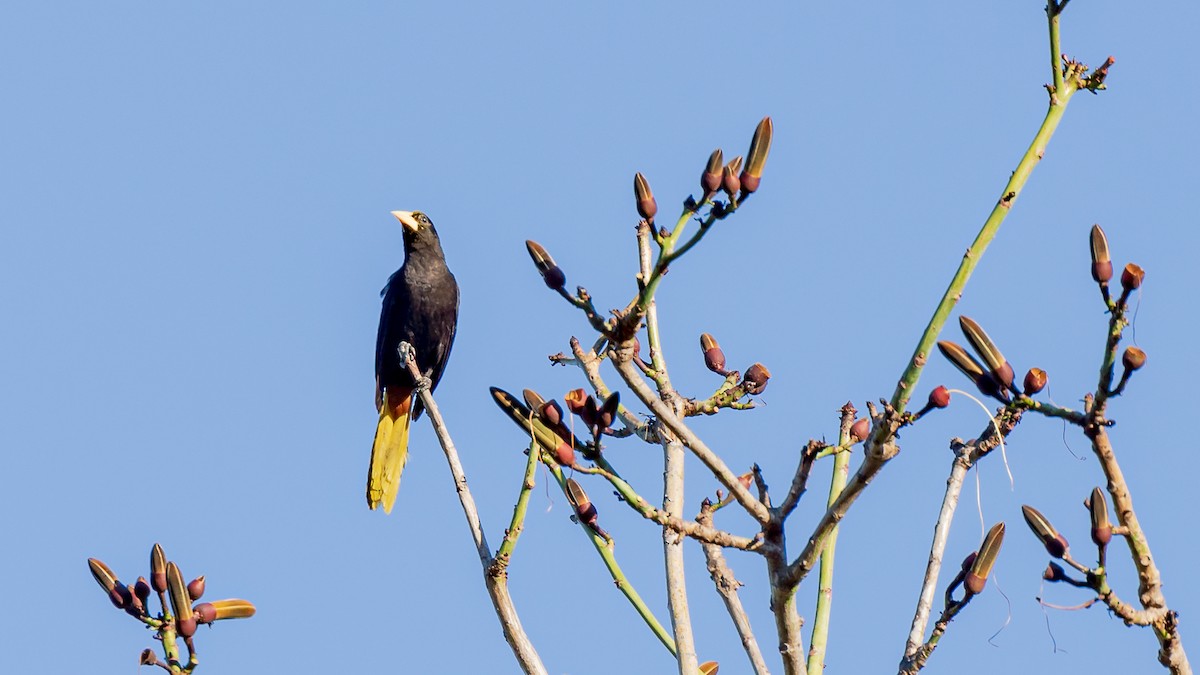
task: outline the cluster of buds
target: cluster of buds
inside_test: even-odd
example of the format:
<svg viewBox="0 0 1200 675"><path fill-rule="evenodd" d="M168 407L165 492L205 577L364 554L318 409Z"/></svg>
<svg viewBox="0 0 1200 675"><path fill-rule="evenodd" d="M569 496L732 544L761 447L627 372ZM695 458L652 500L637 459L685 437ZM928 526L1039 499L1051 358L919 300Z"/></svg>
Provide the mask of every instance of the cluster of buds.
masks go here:
<svg viewBox="0 0 1200 675"><path fill-rule="evenodd" d="M700 346L706 368L715 373L730 378L736 379L738 375L737 371L727 371L726 366L726 357L717 340L710 333L703 333L700 337ZM746 369L739 385L747 395L758 395L764 391L771 376L769 370L761 363L756 362Z"/></svg>
<svg viewBox="0 0 1200 675"><path fill-rule="evenodd" d="M723 150L718 148L710 154L700 178L700 185L704 202L710 199L719 191L723 191L729 200L730 208L720 203L714 204L714 215L721 219L739 203L758 190L769 153L773 135L773 124L770 117L764 117L756 127L748 152L744 157L739 155L725 163ZM696 203L689 200L688 204L693 207Z"/></svg>
<svg viewBox="0 0 1200 675"><path fill-rule="evenodd" d="M585 458L594 458L598 446L582 443L566 426L561 406L554 400L546 401L536 392L528 389L524 391L524 402L502 389L493 386L490 390L497 405L519 426L535 439L540 447L552 455L558 464L568 467L575 466L575 452L577 448L583 453Z"/></svg>
<svg viewBox="0 0 1200 675"><path fill-rule="evenodd" d="M1093 279L1099 286L1106 305L1111 303L1108 285L1113 275L1113 266L1106 236L1099 225L1093 225L1089 234L1089 246L1091 258L1091 273ZM1144 269L1134 263L1128 263L1121 272L1120 279L1122 294L1119 304L1123 307L1130 294L1141 287L1145 274Z"/></svg>
<svg viewBox="0 0 1200 675"><path fill-rule="evenodd" d="M596 399L582 388L578 388L567 393L564 398L568 408L572 413L578 415L595 439L604 434L613 434L612 425L616 419L620 403L619 392L613 392L603 401L598 403Z"/></svg>
<svg viewBox="0 0 1200 675"><path fill-rule="evenodd" d="M959 571L948 587L945 593L948 607L952 602L952 593L960 586L964 587L965 597L956 604L965 604L972 596L982 593L1000 552L1005 532L1005 523L996 523L988 532L979 550L971 553L963 560Z"/></svg>
<svg viewBox="0 0 1200 675"><path fill-rule="evenodd" d="M960 345L949 341L941 341L937 343L938 350L961 372L974 382L976 386L984 395L995 398L1006 404L1011 400L1010 394L1031 396L1043 390L1049 380L1046 372L1039 368L1032 368L1024 375L1023 390L1018 390L1014 383L1014 370L993 341L977 322L965 316L960 316L960 327L968 342L979 356L979 361ZM945 391L945 396L938 398L948 404L949 396ZM930 404L934 404L932 394ZM929 404L924 411L930 409Z"/></svg>
<svg viewBox="0 0 1200 675"><path fill-rule="evenodd" d="M95 558L88 558L89 568L93 576L115 606L158 631L160 640L167 633L184 638L193 656L192 638L200 624L209 624L219 620L252 617L257 609L247 600L233 599L197 603L206 590L206 581L203 575L185 584L183 575L175 562L168 561L161 546L155 543L150 555L150 578L139 577L134 584L124 585L106 564ZM162 611L153 615L148 609L148 600L152 591L157 593ZM158 663L152 652L143 652L142 663ZM167 653L168 660L178 661L178 654Z"/></svg>
<svg viewBox="0 0 1200 675"><path fill-rule="evenodd" d="M560 465L569 467L575 465L575 447L583 447L566 426L564 413L559 403L555 400L545 400L534 390L524 389L523 398L532 415L549 434L536 434L540 444L550 451Z"/></svg>

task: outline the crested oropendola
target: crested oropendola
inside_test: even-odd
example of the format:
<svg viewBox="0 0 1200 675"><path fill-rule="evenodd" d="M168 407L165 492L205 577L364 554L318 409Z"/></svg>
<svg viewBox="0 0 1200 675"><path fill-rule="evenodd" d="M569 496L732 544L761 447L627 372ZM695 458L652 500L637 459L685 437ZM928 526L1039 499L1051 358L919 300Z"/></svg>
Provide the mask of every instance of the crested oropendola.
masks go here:
<svg viewBox="0 0 1200 675"><path fill-rule="evenodd" d="M387 514L392 510L407 457L410 422L421 414L423 406L414 393L417 383L397 350L401 342L412 344L419 372L429 380L430 389L436 388L447 363L456 332L459 297L457 282L448 268L437 232L427 215L419 211L393 211L402 226L405 262L388 280L382 292L382 307L377 337L375 401L379 416L372 452L366 493L369 507L373 509L381 505Z"/></svg>

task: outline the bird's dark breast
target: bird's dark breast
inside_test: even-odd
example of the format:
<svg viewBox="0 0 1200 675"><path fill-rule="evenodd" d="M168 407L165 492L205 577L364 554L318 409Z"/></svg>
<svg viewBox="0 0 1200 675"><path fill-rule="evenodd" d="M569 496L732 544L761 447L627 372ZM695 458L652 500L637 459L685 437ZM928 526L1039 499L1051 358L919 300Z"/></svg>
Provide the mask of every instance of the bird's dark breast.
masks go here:
<svg viewBox="0 0 1200 675"><path fill-rule="evenodd" d="M397 348L401 341L407 342L415 348L418 367L422 374L432 379L435 386L446 363L454 338L457 320L458 288L453 276L444 267L442 271L419 270L419 274L412 274L413 270L403 269L391 280L384 296L383 336L379 347L382 351L378 360L380 383L383 387L412 387L415 383L407 368L400 363Z"/></svg>

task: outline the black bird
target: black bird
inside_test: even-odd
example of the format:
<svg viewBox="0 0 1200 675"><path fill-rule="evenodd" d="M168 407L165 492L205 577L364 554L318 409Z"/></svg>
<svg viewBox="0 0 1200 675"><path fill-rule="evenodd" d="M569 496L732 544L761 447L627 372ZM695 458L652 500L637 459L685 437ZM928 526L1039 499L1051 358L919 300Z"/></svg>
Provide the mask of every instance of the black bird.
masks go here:
<svg viewBox="0 0 1200 675"><path fill-rule="evenodd" d="M404 263L389 279L381 294L383 299L376 348L376 378L375 401L380 415L373 446L366 495L371 510L382 504L385 513L392 511L407 457L410 422L423 411L420 399L414 400L415 381L397 350L401 341L413 345L419 372L428 379L431 390L436 387L446 366L456 332L459 298L458 286L447 266L438 235L430 219L420 211L395 211L391 213L403 224Z"/></svg>

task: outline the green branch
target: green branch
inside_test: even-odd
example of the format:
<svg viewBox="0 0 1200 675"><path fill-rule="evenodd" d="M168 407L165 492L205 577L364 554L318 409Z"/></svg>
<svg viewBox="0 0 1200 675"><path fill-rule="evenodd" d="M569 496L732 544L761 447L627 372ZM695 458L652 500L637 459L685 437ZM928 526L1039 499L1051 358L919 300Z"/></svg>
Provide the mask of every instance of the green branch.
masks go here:
<svg viewBox="0 0 1200 675"><path fill-rule="evenodd" d="M577 518L578 523L593 544L617 587L626 597L651 630L673 656L677 656L676 644L670 634L657 619L625 576L614 556L611 539L606 538L590 525ZM560 466L546 453L542 453L542 462L547 466L562 490L567 495L567 482Z"/></svg>

